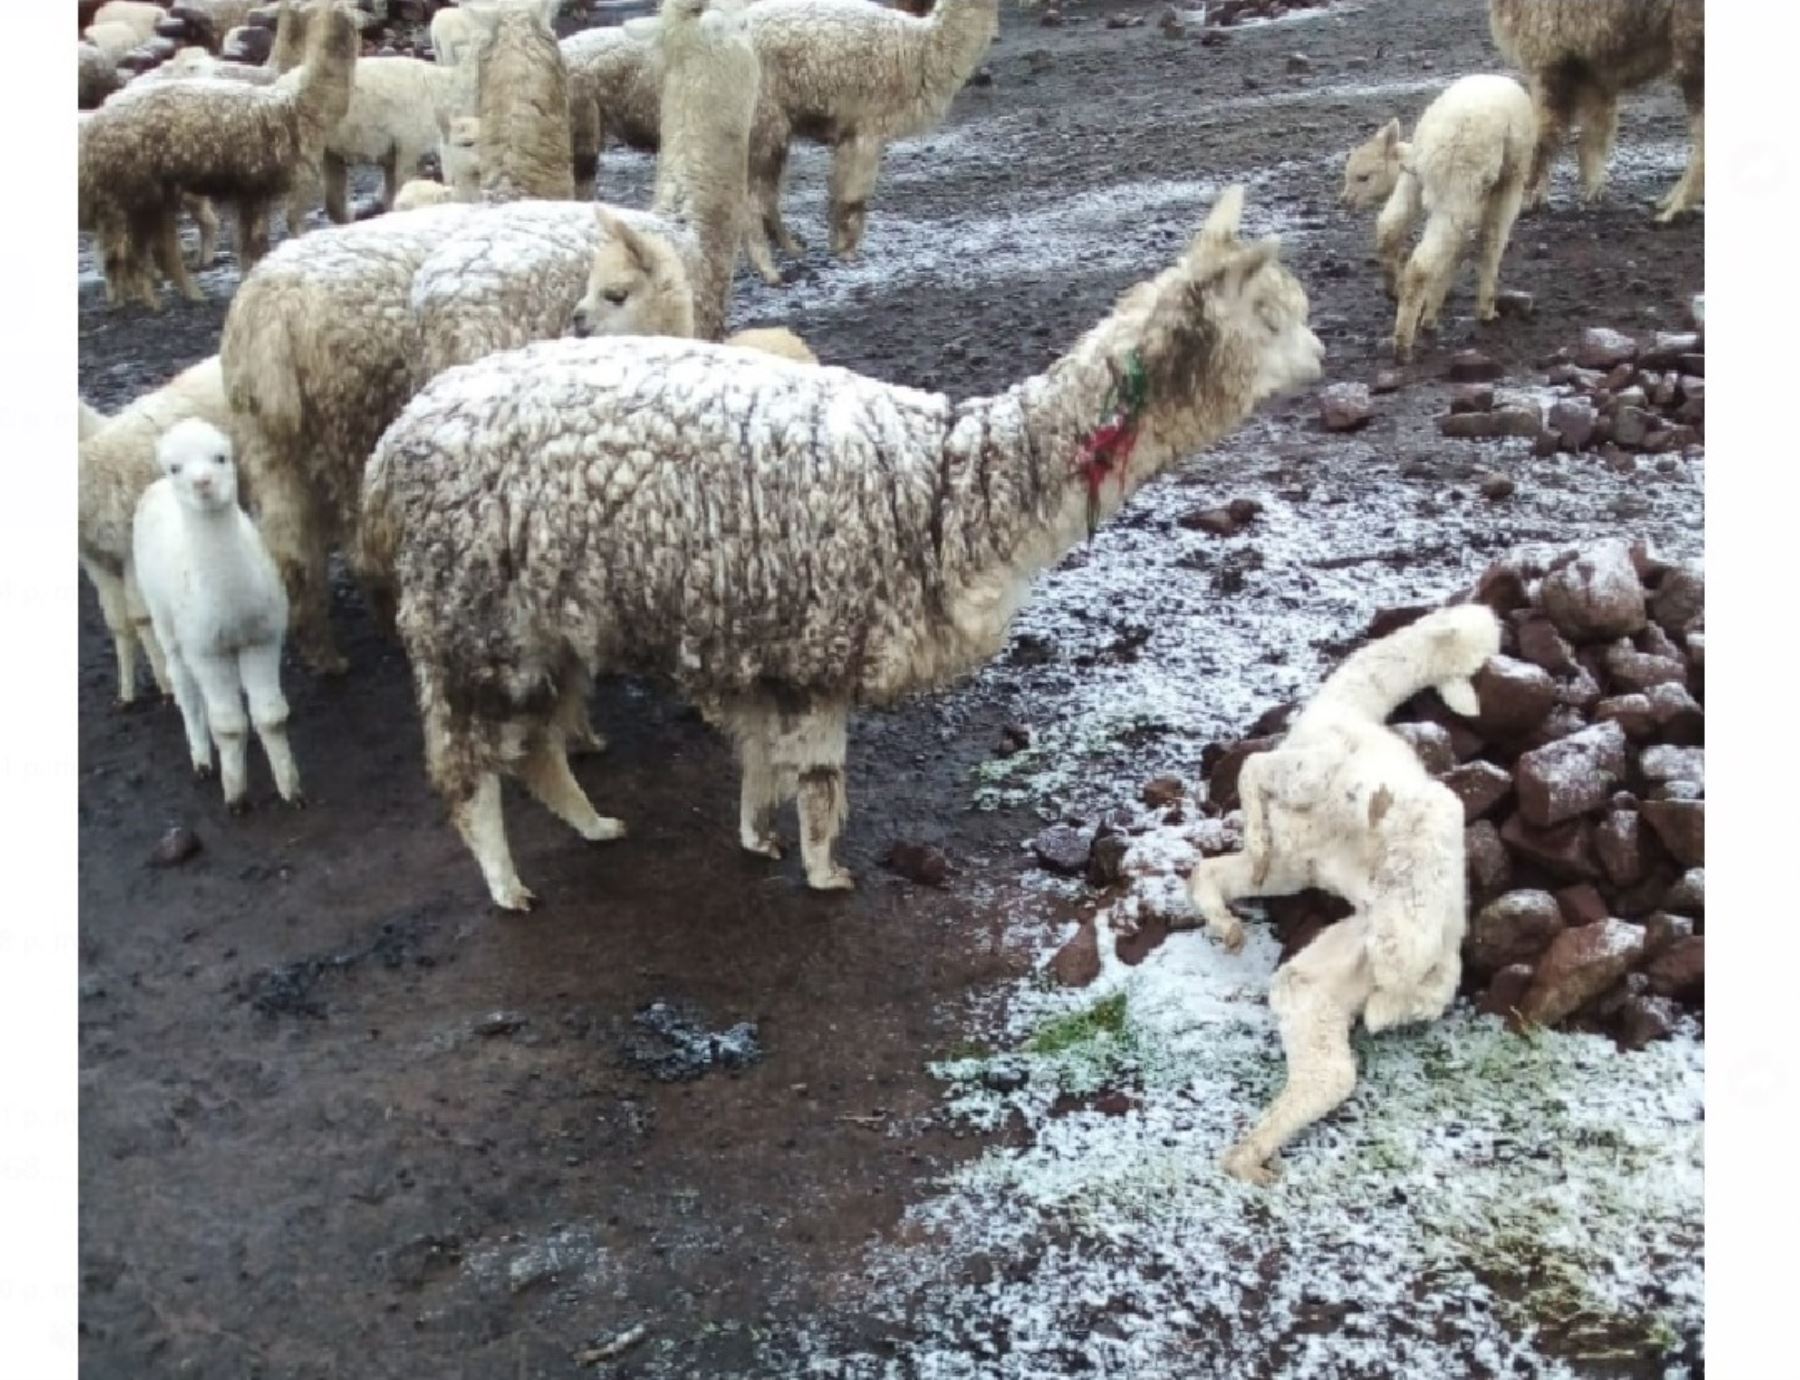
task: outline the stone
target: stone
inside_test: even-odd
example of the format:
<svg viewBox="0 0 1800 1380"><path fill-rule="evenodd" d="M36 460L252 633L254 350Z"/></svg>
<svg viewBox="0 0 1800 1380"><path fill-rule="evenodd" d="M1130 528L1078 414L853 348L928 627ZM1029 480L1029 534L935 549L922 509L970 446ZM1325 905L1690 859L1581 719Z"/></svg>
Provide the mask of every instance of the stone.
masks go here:
<svg viewBox="0 0 1800 1380"><path fill-rule="evenodd" d="M1585 819L1576 818L1548 828L1531 826L1517 813L1506 820L1500 830L1500 840L1515 857L1540 869L1556 880L1564 882L1589 882L1598 880L1600 874L1594 859L1591 831Z"/></svg>
<svg viewBox="0 0 1800 1380"><path fill-rule="evenodd" d="M1372 394L1380 395L1396 392L1403 386L1404 378L1398 371L1388 369L1379 370L1369 387Z"/></svg>
<svg viewBox="0 0 1800 1380"><path fill-rule="evenodd" d="M1661 910L1684 917L1704 917L1704 903L1705 871L1703 866L1687 869L1663 897L1661 903Z"/></svg>
<svg viewBox="0 0 1800 1380"><path fill-rule="evenodd" d="M1058 824L1044 830L1032 842L1032 850L1040 866L1048 870L1065 875L1078 876L1085 872L1092 839L1086 830L1067 824Z"/></svg>
<svg viewBox="0 0 1800 1380"><path fill-rule="evenodd" d="M1274 736L1241 740L1224 749L1218 761L1210 770L1208 780L1208 799L1223 812L1239 806L1238 781L1244 762L1257 753L1270 750L1281 740Z"/></svg>
<svg viewBox="0 0 1800 1380"><path fill-rule="evenodd" d="M1531 984L1534 970L1530 963L1509 964L1496 972L1477 1003L1478 1013L1499 1016L1510 1025L1517 1025L1518 1009Z"/></svg>
<svg viewBox="0 0 1800 1380"><path fill-rule="evenodd" d="M188 861L202 851L203 846L198 836L191 830L183 826L172 826L161 837L152 851L148 860L151 866L163 868L178 866Z"/></svg>
<svg viewBox="0 0 1800 1380"><path fill-rule="evenodd" d="M1645 367L1655 369L1665 369L1673 367L1683 355L1694 353L1700 348L1699 335L1694 332L1664 332L1658 331L1641 353L1638 361Z"/></svg>
<svg viewBox="0 0 1800 1380"><path fill-rule="evenodd" d="M1704 992L1704 935L1693 935L1675 941L1669 948L1648 964L1644 970L1653 991L1659 995L1698 1004Z"/></svg>
<svg viewBox="0 0 1800 1380"><path fill-rule="evenodd" d="M1506 890L1512 876L1512 863L1495 825L1490 820L1478 820L1467 828L1464 835L1465 861L1472 900L1480 903Z"/></svg>
<svg viewBox="0 0 1800 1380"><path fill-rule="evenodd" d="M1478 975L1496 972L1507 965L1535 960L1567 926L1555 896L1540 890L1511 890L1481 907L1471 919L1463 944L1464 961Z"/></svg>
<svg viewBox="0 0 1800 1380"><path fill-rule="evenodd" d="M1699 783L1683 780L1673 780L1652 784L1647 788L1646 799L1658 801L1698 802L1704 801L1704 787Z"/></svg>
<svg viewBox="0 0 1800 1380"><path fill-rule="evenodd" d="M1649 863L1641 819L1636 811L1614 809L1593 830L1594 853L1607 880L1616 888L1629 887L1643 879L1648 870Z"/></svg>
<svg viewBox="0 0 1800 1380"><path fill-rule="evenodd" d="M1704 865L1704 828L1705 802L1698 800L1648 800L1643 803L1640 811L1644 820L1670 855L1683 867L1695 867Z"/></svg>
<svg viewBox="0 0 1800 1380"><path fill-rule="evenodd" d="M1616 890L1611 897L1614 913L1622 918L1635 919L1650 915L1656 911L1662 897L1677 879L1677 874L1671 865L1667 863L1652 835L1646 830L1645 839L1653 860L1644 877L1633 885Z"/></svg>
<svg viewBox="0 0 1800 1380"><path fill-rule="evenodd" d="M1486 439L1496 435L1495 413L1490 412L1449 413L1438 418L1438 428L1441 435L1453 439Z"/></svg>
<svg viewBox="0 0 1800 1380"><path fill-rule="evenodd" d="M1578 665L1572 674L1558 682L1558 704L1572 708L1583 714L1591 712L1600 700L1602 693L1599 683L1584 667Z"/></svg>
<svg viewBox="0 0 1800 1380"><path fill-rule="evenodd" d="M1657 727L1651 700L1647 694L1633 693L1601 699L1593 708L1594 719L1601 722L1617 722L1629 738L1640 741L1653 737Z"/></svg>
<svg viewBox="0 0 1800 1380"><path fill-rule="evenodd" d="M1703 338L1705 329L1705 293L1692 295L1689 302L1687 312L1688 321Z"/></svg>
<svg viewBox="0 0 1800 1380"><path fill-rule="evenodd" d="M1611 913L1608 904L1597 888L1593 884L1584 883L1558 890L1555 895L1566 924L1571 927L1593 923L1606 918Z"/></svg>
<svg viewBox="0 0 1800 1380"><path fill-rule="evenodd" d="M1566 675L1580 669L1572 647L1545 615L1533 611L1516 621L1515 630L1519 657L1554 675Z"/></svg>
<svg viewBox="0 0 1800 1380"><path fill-rule="evenodd" d="M1049 970L1061 986L1071 988L1088 987L1099 975L1101 970L1096 921L1091 917L1081 922L1076 932L1057 952L1050 961Z"/></svg>
<svg viewBox="0 0 1800 1380"><path fill-rule="evenodd" d="M1626 734L1616 722L1599 723L1522 755L1515 766L1515 783L1521 814L1528 824L1546 828L1604 805L1626 771Z"/></svg>
<svg viewBox="0 0 1800 1380"><path fill-rule="evenodd" d="M1628 972L1622 979L1589 1005L1584 1014L1590 1019L1605 1022L1613 1020L1631 998L1648 996L1650 992L1648 981L1641 972Z"/></svg>
<svg viewBox="0 0 1800 1380"><path fill-rule="evenodd" d="M1691 918L1662 911L1655 911L1643 921L1646 934L1645 960L1653 960L1673 947L1677 942L1692 937L1695 932L1695 923Z"/></svg>
<svg viewBox="0 0 1800 1380"><path fill-rule="evenodd" d="M1181 778L1173 776L1160 776L1145 783L1140 792L1143 803L1152 808L1166 808L1179 802L1186 792Z"/></svg>
<svg viewBox="0 0 1800 1380"><path fill-rule="evenodd" d="M1631 636L1644 626L1647 616L1644 592L1625 541L1610 540L1592 544L1575 559L1546 575L1541 586L1542 605L1559 632L1576 642Z"/></svg>
<svg viewBox="0 0 1800 1380"><path fill-rule="evenodd" d="M1130 838L1122 833L1104 830L1093 840L1086 863L1086 877L1089 884L1097 888L1103 888L1120 883L1124 878L1123 862L1130 849Z"/></svg>
<svg viewBox="0 0 1800 1380"><path fill-rule="evenodd" d="M1495 296L1495 307L1499 317L1520 319L1529 318L1535 314L1535 299L1532 293L1516 289L1500 289Z"/></svg>
<svg viewBox="0 0 1800 1380"><path fill-rule="evenodd" d="M1565 930L1555 937L1539 961L1532 982L1519 1008L1522 1020L1547 1027L1559 1023L1611 988L1640 957L1645 941L1641 927L1609 917L1590 925Z"/></svg>
<svg viewBox="0 0 1800 1380"><path fill-rule="evenodd" d="M1480 818L1511 794L1513 787L1512 774L1500 766L1484 761L1472 761L1452 768L1441 775L1441 780L1462 802L1466 824Z"/></svg>
<svg viewBox="0 0 1800 1380"><path fill-rule="evenodd" d="M1687 680L1687 666L1678 658L1641 653L1627 642L1617 642L1608 647L1605 658L1606 675L1615 689L1623 692L1644 691L1658 684L1673 683L1685 687Z"/></svg>
<svg viewBox="0 0 1800 1380"><path fill-rule="evenodd" d="M1512 657L1498 656L1489 659L1473 679L1480 707L1475 723L1479 731L1493 736L1516 737L1528 732L1543 720L1557 702L1556 684L1550 675L1539 667Z"/></svg>
<svg viewBox="0 0 1800 1380"><path fill-rule="evenodd" d="M1446 371L1447 377L1454 382L1480 382L1496 380L1503 376L1505 369L1496 361L1478 350L1468 349L1453 354Z"/></svg>
<svg viewBox="0 0 1800 1380"><path fill-rule="evenodd" d="M1491 383L1461 384L1452 388L1449 403L1450 414L1485 413L1494 407L1495 391Z"/></svg>
<svg viewBox="0 0 1800 1380"><path fill-rule="evenodd" d="M1227 508L1216 507L1207 509L1195 510L1178 519L1178 524L1185 528L1202 531L1214 536L1230 536L1237 532L1239 525Z"/></svg>
<svg viewBox="0 0 1800 1380"><path fill-rule="evenodd" d="M1600 326L1585 330L1572 352L1573 361L1584 368L1608 370L1637 359L1638 351L1637 341L1620 332Z"/></svg>
<svg viewBox="0 0 1800 1380"><path fill-rule="evenodd" d="M1563 686L1558 684L1559 702L1541 722L1522 739L1516 740L1520 753L1536 750L1581 732L1589 726L1586 718L1578 708L1561 702Z"/></svg>
<svg viewBox="0 0 1800 1380"><path fill-rule="evenodd" d="M1664 631L1672 635L1678 633L1695 619L1703 616L1705 609L1705 580L1703 566L1698 562L1685 562L1671 567L1662 574L1650 602L1650 615Z"/></svg>
<svg viewBox="0 0 1800 1380"><path fill-rule="evenodd" d="M905 841L895 841L883 859L883 866L895 873L919 884L937 887L944 885L949 869L947 857L941 849L931 845Z"/></svg>
<svg viewBox="0 0 1800 1380"><path fill-rule="evenodd" d="M1645 780L1653 782L1688 781L1704 787L1705 769L1705 748L1697 746L1679 746L1658 744L1643 749L1638 758L1638 770Z"/></svg>
<svg viewBox="0 0 1800 1380"><path fill-rule="evenodd" d="M1441 776L1457 764L1448 731L1441 725L1429 722L1410 722L1391 725L1392 731L1410 746L1429 775Z"/></svg>
<svg viewBox="0 0 1800 1380"><path fill-rule="evenodd" d="M1477 581L1471 596L1473 601L1486 604L1497 613L1504 616L1531 604L1527 583L1543 573L1531 562L1516 563L1511 560L1500 560L1487 567Z"/></svg>
<svg viewBox="0 0 1800 1380"><path fill-rule="evenodd" d="M1614 1019L1614 1025L1620 1044L1628 1050L1637 1051L1658 1040L1668 1038L1673 1032L1680 1019L1679 1010L1669 998L1654 996L1632 996L1625 1001Z"/></svg>
<svg viewBox="0 0 1800 1380"><path fill-rule="evenodd" d="M1688 632L1684 638L1691 666L1695 672L1703 672L1705 663L1705 636L1703 630Z"/></svg>
<svg viewBox="0 0 1800 1380"><path fill-rule="evenodd" d="M1657 425L1657 420L1653 414L1635 405L1626 405L1618 408L1613 419L1613 439L1616 444L1627 449L1637 450L1648 449L1652 433Z"/></svg>
<svg viewBox="0 0 1800 1380"><path fill-rule="evenodd" d="M1505 500L1516 492L1516 483L1511 477L1504 474L1495 473L1487 476L1481 481L1480 490L1484 497L1491 501Z"/></svg>
<svg viewBox="0 0 1800 1380"><path fill-rule="evenodd" d="M1425 604L1385 607L1377 611L1371 618L1363 636L1370 640L1377 640L1408 626L1434 611L1434 606Z"/></svg>
<svg viewBox="0 0 1800 1380"><path fill-rule="evenodd" d="M1226 506L1227 513L1240 528L1257 518L1263 510L1263 505L1257 500L1245 497L1231 499Z"/></svg>

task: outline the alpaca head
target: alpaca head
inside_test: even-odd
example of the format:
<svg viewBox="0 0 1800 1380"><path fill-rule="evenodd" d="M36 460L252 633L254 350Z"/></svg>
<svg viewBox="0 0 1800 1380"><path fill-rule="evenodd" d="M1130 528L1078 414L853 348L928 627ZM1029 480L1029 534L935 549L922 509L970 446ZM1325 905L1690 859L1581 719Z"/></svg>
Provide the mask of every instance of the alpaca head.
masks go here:
<svg viewBox="0 0 1800 1380"><path fill-rule="evenodd" d="M218 512L237 505L237 477L230 440L216 427L198 418L187 418L172 427L159 439L156 457L160 468L170 480L179 501L189 510L202 513Z"/></svg>
<svg viewBox="0 0 1800 1380"><path fill-rule="evenodd" d="M536 24L553 33L555 20L562 0L486 0L485 4L465 3L459 7L472 21L476 29L475 48L476 55L499 31L504 20L512 16L527 23Z"/></svg>
<svg viewBox="0 0 1800 1380"><path fill-rule="evenodd" d="M479 147L481 123L478 117L467 116L446 120L440 117L439 165L444 184L450 188L457 200L473 202L479 199L480 165Z"/></svg>
<svg viewBox="0 0 1800 1380"><path fill-rule="evenodd" d="M1486 604L1470 603L1435 611L1394 635L1420 638L1431 682L1446 706L1463 717L1474 717L1480 713L1479 699L1472 678L1501 648L1500 620Z"/></svg>
<svg viewBox="0 0 1800 1380"><path fill-rule="evenodd" d="M659 237L640 233L603 206L595 207L602 237L591 266L587 290L572 317L571 332L578 336L631 334L693 336L693 295L681 259L673 247Z"/></svg>
<svg viewBox="0 0 1800 1380"><path fill-rule="evenodd" d="M1405 146L1402 140L1400 123L1398 118L1391 120L1365 142L1352 150L1347 159L1340 204L1350 209L1361 210L1387 198L1399 179Z"/></svg>

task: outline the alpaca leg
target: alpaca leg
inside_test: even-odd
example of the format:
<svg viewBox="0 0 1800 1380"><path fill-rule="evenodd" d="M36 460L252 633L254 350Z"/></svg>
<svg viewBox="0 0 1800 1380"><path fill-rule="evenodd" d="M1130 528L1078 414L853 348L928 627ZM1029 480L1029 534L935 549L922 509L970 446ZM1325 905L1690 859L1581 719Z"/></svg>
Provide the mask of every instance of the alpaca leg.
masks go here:
<svg viewBox="0 0 1800 1380"><path fill-rule="evenodd" d="M258 528L280 572L289 598L294 641L303 659L317 675L341 675L348 663L336 646L330 624L327 538L324 524L313 496L291 466L260 457L244 467L254 475ZM253 435L246 444L255 448L267 444Z"/></svg>
<svg viewBox="0 0 1800 1380"><path fill-rule="evenodd" d="M131 706L136 700L136 641L129 614L123 579L83 558L81 564L97 594L105 622L114 643L119 686L116 704L121 707Z"/></svg>
<svg viewBox="0 0 1800 1380"><path fill-rule="evenodd" d="M246 756L249 725L243 705L243 690L236 657L194 656L189 665L202 694L213 741L218 750L222 788L226 807L234 813L247 809L247 783Z"/></svg>
<svg viewBox="0 0 1800 1380"><path fill-rule="evenodd" d="M494 904L501 909L520 911L529 910L536 898L516 875L505 830L499 776L491 772L482 775L472 795L454 806L451 814L458 831L480 867Z"/></svg>
<svg viewBox="0 0 1800 1380"><path fill-rule="evenodd" d="M1499 271L1522 201L1524 190L1522 178L1509 175L1490 192L1484 207L1481 229L1482 243L1478 272L1477 315L1481 321L1492 321L1498 316L1496 303Z"/></svg>
<svg viewBox="0 0 1800 1380"><path fill-rule="evenodd" d="M209 777L213 770L211 734L203 692L183 656L171 647L168 658L168 665L174 697L182 717L184 730L188 743L192 770L197 777Z"/></svg>
<svg viewBox="0 0 1800 1380"><path fill-rule="evenodd" d="M815 705L797 713L779 712L767 719L770 731L767 741L769 761L778 780L796 782L801 831L801 854L808 885L816 890L844 890L854 887L854 877L833 860L833 847L848 812L844 776L847 711L846 705Z"/></svg>
<svg viewBox="0 0 1800 1380"><path fill-rule="evenodd" d="M145 604L132 571L128 566L123 581L125 608L137 644L144 652L159 692L166 697L172 695L172 682L163 650L154 628L151 616Z"/></svg>
<svg viewBox="0 0 1800 1380"><path fill-rule="evenodd" d="M786 254L797 256L804 254L804 244L788 230L782 218L781 204L788 154L788 135L783 131L758 154L753 155L751 180L755 207L763 221L766 235Z"/></svg>
<svg viewBox="0 0 1800 1380"><path fill-rule="evenodd" d="M1401 291L1393 342L1396 358L1403 361L1411 359L1417 333L1422 324L1433 322L1454 271L1461 233L1460 229L1448 216L1434 215L1428 219L1423 236L1407 263L1401 277Z"/></svg>
<svg viewBox="0 0 1800 1380"><path fill-rule="evenodd" d="M251 722L268 759L279 795L288 804L298 807L305 804L298 771L287 736L289 708L280 686L281 643L275 642L242 650L238 657L238 672L249 707Z"/></svg>
<svg viewBox="0 0 1800 1380"><path fill-rule="evenodd" d="M1688 105L1691 139L1689 161L1681 179L1659 205L1656 220L1660 223L1668 223L1680 215L1703 203L1705 166L1703 93L1688 94Z"/></svg>
<svg viewBox="0 0 1800 1380"><path fill-rule="evenodd" d="M797 783L789 781L786 789L772 757L772 745L763 726L753 721L739 726L736 733L740 767L740 844L747 851L779 860L784 852L776 826L776 818L781 805L794 793Z"/></svg>
<svg viewBox="0 0 1800 1380"><path fill-rule="evenodd" d="M204 301L204 294L190 275L180 248L177 219L174 212L170 211L162 217L156 231L155 254L162 271L185 299L195 302Z"/></svg>
<svg viewBox="0 0 1800 1380"><path fill-rule="evenodd" d="M269 250L269 223L270 203L262 197L240 197L237 204L239 243L240 274L248 274Z"/></svg>
<svg viewBox="0 0 1800 1380"><path fill-rule="evenodd" d="M834 147L829 180L830 247L834 255L848 259L857 252L866 226L867 209L877 178L882 147L880 141L860 136Z"/></svg>
<svg viewBox="0 0 1800 1380"><path fill-rule="evenodd" d="M198 227L200 239L196 266L204 270L216 265L220 223L219 218L210 200L204 197L188 198L190 211Z"/></svg>
<svg viewBox="0 0 1800 1380"><path fill-rule="evenodd" d="M1532 85L1538 135L1534 150L1526 197L1527 208L1535 209L1543 205L1547 197L1552 167L1563 140L1573 111L1576 87L1573 75L1561 68L1535 74Z"/></svg>
<svg viewBox="0 0 1800 1380"><path fill-rule="evenodd" d="M350 222L347 193L348 169L344 161L327 151L322 157L322 175L324 187L324 200L327 213L332 222L340 225Z"/></svg>
<svg viewBox="0 0 1800 1380"><path fill-rule="evenodd" d="M1616 135L1618 117L1616 96L1590 84L1584 87L1578 98L1578 116L1581 126L1578 143L1583 203L1593 203L1602 195L1607 177L1607 163Z"/></svg>
<svg viewBox="0 0 1800 1380"><path fill-rule="evenodd" d="M392 147L381 160L383 180L382 209L384 213L391 212L401 181L416 172L417 157L413 156L409 159L407 150L399 147Z"/></svg>
<svg viewBox="0 0 1800 1380"><path fill-rule="evenodd" d="M1230 953L1241 949L1245 936L1242 923L1229 907L1232 900L1291 894L1311 884L1305 868L1292 865L1277 842L1274 815L1308 807L1306 795L1292 804L1286 797L1295 782L1304 784L1313 756L1287 751L1259 754L1246 762L1239 781L1245 819L1244 846L1239 853L1201 861L1190 874L1189 891L1193 904L1205 921L1208 933Z"/></svg>
<svg viewBox="0 0 1800 1380"><path fill-rule="evenodd" d="M532 796L589 842L610 841L625 837L627 830L622 820L599 815L571 771L558 731L552 730L539 736L519 768L520 778Z"/></svg>
<svg viewBox="0 0 1800 1380"><path fill-rule="evenodd" d="M1411 174L1403 171L1377 219L1375 245L1382 269L1387 292L1391 299L1397 297L1399 277L1406 257L1406 243L1422 211L1419 181Z"/></svg>
<svg viewBox="0 0 1800 1380"><path fill-rule="evenodd" d="M745 217L743 243L746 254L755 270L765 283L771 286L780 286L783 281L774 261L765 221L760 215L752 213Z"/></svg>
<svg viewBox="0 0 1800 1380"><path fill-rule="evenodd" d="M1329 928L1303 952L1278 971L1270 986L1270 1005L1276 1016L1287 1066L1285 1086L1254 1127L1222 1158L1221 1169L1234 1177L1265 1186L1275 1178L1277 1152L1298 1133L1340 1105L1354 1089L1357 1071L1349 1037L1357 1014L1369 993L1368 965L1361 952L1366 928L1357 917Z"/></svg>

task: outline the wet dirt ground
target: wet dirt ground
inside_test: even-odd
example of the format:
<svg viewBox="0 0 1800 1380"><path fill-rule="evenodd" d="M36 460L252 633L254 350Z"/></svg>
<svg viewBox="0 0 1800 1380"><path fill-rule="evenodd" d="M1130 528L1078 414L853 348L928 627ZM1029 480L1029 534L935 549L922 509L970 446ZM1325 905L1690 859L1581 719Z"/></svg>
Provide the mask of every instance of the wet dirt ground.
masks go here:
<svg viewBox="0 0 1800 1380"><path fill-rule="evenodd" d="M1275 404L1212 456L1197 458L1045 582L1021 624L1033 646L961 689L853 722L847 860L862 884L847 898L808 894L793 863L767 864L736 849L734 774L724 745L682 706L647 685L606 686L595 707L612 747L577 768L601 809L628 819L630 839L594 849L524 801L509 812L519 870L545 902L529 919L498 918L425 783L405 660L339 592L353 670L340 684L285 673L310 808L282 809L254 752L251 814L227 817L214 786L189 780L173 708L115 709L112 654L90 590L81 593L81 1342L83 1373L94 1377L772 1375L769 1342L826 1310L856 1330L859 1258L975 1139L933 1124L937 1088L923 1066L961 1041L968 1001L1023 970L1068 903L1021 899L1022 849L1044 812L1089 808L1168 766L1192 774L1204 741L1317 676L1323 647L1360 627L1372 606L1443 594L1506 545L1624 531L1682 553L1700 545L1702 466L1679 458L1620 476L1590 456L1541 459L1437 438L1447 352L1478 343L1524 383L1585 325L1671 330L1703 280L1702 221L1656 229L1647 210L1679 173L1686 127L1674 94L1658 87L1627 99L1608 195L1578 207L1567 156L1549 210L1520 221L1502 279L1536 295L1535 317L1477 329L1465 277L1430 344L1368 429L1347 440L1321 434L1309 396ZM1480 0L1375 0L1237 33L1216 48L1159 34L1153 5L1074 4L1062 29L1007 7L986 83L965 90L941 130L889 151L862 262L838 265L823 253L823 158L795 159L789 219L811 248L782 290L741 275L732 324L788 323L829 362L960 395L990 391L1038 368L1186 241L1219 186L1248 181L1247 231L1279 230L1328 349L1327 381L1373 377L1392 313L1367 256L1371 220L1335 208L1341 152L1393 113L1409 119L1454 74L1497 68ZM1048 723L1114 662L1189 666L1203 689L1184 732L1093 746L1092 770L1048 798L977 812L972 778L1013 720ZM107 311L90 273L81 286L81 392L109 410L214 350L235 274L227 263L203 304ZM707 1031L754 1022L756 1058L671 1081L637 1015L659 1001ZM1253 544L1210 542L1175 525L1179 493L1266 500ZM896 840L941 846L954 868L943 889L914 885L879 865ZM651 161L608 154L601 195L644 205ZM203 851L176 869L146 863L171 824L192 828ZM615 1361L580 1354L641 1322L648 1339ZM1513 498L1490 504L1472 480L1497 467L1519 482ZM1094 587L1136 590L1137 604L1090 606ZM1150 14L1145 28L1102 28L1111 11Z"/></svg>

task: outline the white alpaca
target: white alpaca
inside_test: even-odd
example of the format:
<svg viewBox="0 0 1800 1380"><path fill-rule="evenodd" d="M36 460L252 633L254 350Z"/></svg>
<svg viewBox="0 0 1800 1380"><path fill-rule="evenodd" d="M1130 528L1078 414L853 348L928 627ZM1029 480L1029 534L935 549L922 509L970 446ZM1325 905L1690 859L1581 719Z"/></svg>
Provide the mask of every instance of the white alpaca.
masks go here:
<svg viewBox="0 0 1800 1380"><path fill-rule="evenodd" d="M481 200L480 119L466 115L440 124L439 159L442 182L451 189L453 199L459 202L473 203Z"/></svg>
<svg viewBox="0 0 1800 1380"><path fill-rule="evenodd" d="M1356 913L1328 929L1277 973L1269 991L1288 1065L1286 1086L1255 1126L1221 1161L1226 1173L1258 1183L1269 1183L1279 1147L1348 1098L1357 1078L1349 1036L1359 1015L1370 1032L1441 1016L1456 991L1467 908L1462 806L1452 791L1429 777L1410 746L1383 724L1388 713L1429 686L1456 712L1473 715L1480 707L1470 678L1500 647L1499 623L1486 605L1470 604L1439 611L1355 653L1331 676L1276 749L1247 759L1238 786L1245 806L1244 851L1200 862L1190 877L1190 894L1210 933L1233 952L1243 945L1243 925L1229 909L1231 900L1324 888L1352 903Z"/></svg>
<svg viewBox="0 0 1800 1380"><path fill-rule="evenodd" d="M1472 231L1479 231L1481 246L1478 270L1477 315L1484 322L1495 318L1499 267L1524 196L1537 130L1530 95L1510 77L1480 74L1459 79L1430 104L1420 118L1410 142L1402 141L1399 121L1394 119L1348 156L1342 203L1359 210L1386 196L1387 200L1377 222L1376 244L1389 291L1399 297L1393 343L1397 358L1410 359L1418 329L1434 327ZM1419 243L1402 267L1406 241L1422 213L1428 218Z"/></svg>
<svg viewBox="0 0 1800 1380"><path fill-rule="evenodd" d="M442 183L426 178L414 178L404 184L395 196L391 210L399 213L428 206L445 204L455 199L452 189Z"/></svg>
<svg viewBox="0 0 1800 1380"><path fill-rule="evenodd" d="M346 112L327 137L322 160L326 212L335 223L344 224L351 218L348 196L348 169L363 165L379 165L383 172L383 209L391 210L400 186L417 177L419 160L439 146L441 129L474 106L473 75L403 55L360 59L355 68L353 91Z"/></svg>
<svg viewBox="0 0 1800 1380"><path fill-rule="evenodd" d="M133 526L133 564L181 712L194 771L203 777L212 771L212 744L217 743L225 803L235 811L246 806L246 722L243 700L249 698L249 719L266 751L280 796L291 805L303 804L298 773L286 736L288 707L280 687L280 657L287 620L287 602L278 573L251 520L238 505L236 473L229 439L213 425L192 417L173 426L159 441L156 455L164 473L140 498Z"/></svg>

